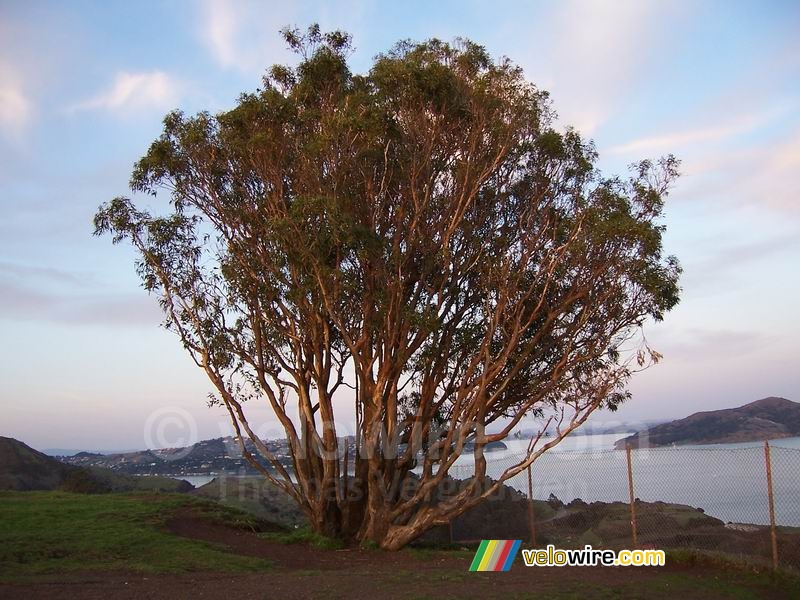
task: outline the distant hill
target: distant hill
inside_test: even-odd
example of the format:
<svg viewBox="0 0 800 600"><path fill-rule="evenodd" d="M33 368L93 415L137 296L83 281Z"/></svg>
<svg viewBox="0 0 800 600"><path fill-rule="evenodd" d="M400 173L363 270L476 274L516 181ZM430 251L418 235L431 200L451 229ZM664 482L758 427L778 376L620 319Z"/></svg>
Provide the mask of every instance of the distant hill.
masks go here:
<svg viewBox="0 0 800 600"><path fill-rule="evenodd" d="M96 455L100 456L110 454L116 454L135 451L135 449L91 449L93 450L81 449L55 448L45 448L41 450L44 454L52 457L86 455Z"/></svg>
<svg viewBox="0 0 800 600"><path fill-rule="evenodd" d="M9 490L52 490L58 488L70 475L76 471L76 467L66 465L12 438L0 437L0 489Z"/></svg>
<svg viewBox="0 0 800 600"><path fill-rule="evenodd" d="M113 472L103 468L75 466L63 463L40 452L13 438L0 437L0 490L32 491L37 490L59 490L83 493L116 492L121 491L148 491L181 492L192 490L193 486L185 481L161 477L135 477Z"/></svg>
<svg viewBox="0 0 800 600"><path fill-rule="evenodd" d="M131 475L160 475L176 477L204 474L216 474L224 472L241 476L261 475L245 457L236 438L229 436L196 442L192 446L109 454L82 452L74 455L57 457L61 462L75 466L90 467L100 467ZM291 455L286 438L275 440L261 440L267 448L288 471L293 469ZM247 439L244 447L266 468L272 470L273 466L262 457L251 440ZM345 443L344 438L340 438L341 445L347 444L350 457L356 454L355 438L350 436ZM489 452L507 449L505 442L498 441L488 444L485 450ZM463 448L469 453L474 447L474 442L467 442ZM402 452L405 447L402 443L398 449Z"/></svg>
<svg viewBox="0 0 800 600"><path fill-rule="evenodd" d="M83 452L70 456L58 456L61 462L76 466L87 467L99 467L130 475L154 475L177 476L225 472L243 475L254 475L259 474L242 454L238 441L231 436L200 441L190 446L155 450L145 450L121 453L103 454ZM292 464L286 440L264 440L265 446L289 469ZM246 448L258 458L258 453L251 441L247 439ZM265 459L261 459L262 465L271 468ZM354 452L354 442L350 441L352 451Z"/></svg>
<svg viewBox="0 0 800 600"><path fill-rule="evenodd" d="M800 436L800 404L784 398L768 397L736 408L694 413L688 417L653 427L647 431L640 432L616 442L615 446L620 450L629 444L634 448L697 444L712 444L746 442Z"/></svg>

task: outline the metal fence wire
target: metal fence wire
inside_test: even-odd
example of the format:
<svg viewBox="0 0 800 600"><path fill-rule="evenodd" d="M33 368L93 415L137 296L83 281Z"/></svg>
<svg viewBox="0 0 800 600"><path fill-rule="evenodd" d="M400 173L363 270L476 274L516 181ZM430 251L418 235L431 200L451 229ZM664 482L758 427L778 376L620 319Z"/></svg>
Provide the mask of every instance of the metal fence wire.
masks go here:
<svg viewBox="0 0 800 600"><path fill-rule="evenodd" d="M767 443L762 447L684 447L545 453L530 468L509 479L499 494L454 520L448 530L452 542L471 542L482 539L520 538L540 546L550 543L564 547L631 548L690 549L733 556L778 567L800 568L800 449L772 446ZM497 459L487 458L487 477L497 480L505 470L521 461L525 455L507 454ZM474 472L471 464L453 466L448 474L455 479L469 479Z"/></svg>

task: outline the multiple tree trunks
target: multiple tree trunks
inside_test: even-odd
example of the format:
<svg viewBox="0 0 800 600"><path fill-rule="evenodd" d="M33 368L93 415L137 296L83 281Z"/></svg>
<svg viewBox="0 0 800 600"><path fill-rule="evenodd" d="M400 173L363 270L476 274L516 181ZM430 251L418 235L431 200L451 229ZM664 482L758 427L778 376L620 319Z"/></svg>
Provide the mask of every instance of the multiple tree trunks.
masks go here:
<svg viewBox="0 0 800 600"><path fill-rule="evenodd" d="M510 61L493 62L483 48L467 41L402 43L377 59L368 74L354 75L348 68L349 36L312 27L307 33L285 31L286 41L302 56L298 67L273 67L259 91L243 95L235 109L215 116L168 114L163 133L137 165L130 184L135 192L169 193L173 214L159 218L136 208L129 198L117 198L99 209L95 231L130 241L141 255L137 267L147 289L158 295L169 327L217 389L212 401L226 406L246 456L302 506L317 531L395 549L480 502L586 420L599 406L615 407L629 396L624 385L633 371L659 359L638 336L646 319L658 319L678 301L678 263L662 254L660 217L667 188L678 172L674 158L638 164L628 179L600 177L594 147L573 131L555 132L547 94L529 83ZM484 446L503 439L526 417L537 417L542 428L523 459L491 483L485 477ZM262 402L273 411L291 446L292 468L287 470L257 437L244 408ZM450 468L465 451L474 455L475 477L461 489L445 494ZM262 460L244 450L244 438L251 438ZM355 440L355 455L341 445L342 434ZM547 426L556 433L542 444Z"/></svg>

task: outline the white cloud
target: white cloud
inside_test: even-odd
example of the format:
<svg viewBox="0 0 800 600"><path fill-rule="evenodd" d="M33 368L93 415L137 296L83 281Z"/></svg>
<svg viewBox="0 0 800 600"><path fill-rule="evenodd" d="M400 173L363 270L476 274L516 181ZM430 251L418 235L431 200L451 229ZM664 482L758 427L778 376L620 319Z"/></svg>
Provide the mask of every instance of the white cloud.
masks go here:
<svg viewBox="0 0 800 600"><path fill-rule="evenodd" d="M642 138L609 148L608 152L614 154L620 154L639 153L666 149L673 150L691 144L720 140L742 132L746 130L740 124L731 126L724 126L693 129L673 133Z"/></svg>
<svg viewBox="0 0 800 600"><path fill-rule="evenodd" d="M2 82L0 85L0 122L4 128L14 130L24 127L30 117L31 109L30 104L20 89L13 87Z"/></svg>
<svg viewBox="0 0 800 600"><path fill-rule="evenodd" d="M800 129L796 128L788 134L778 139L771 138L742 147L730 148L720 147L719 151L691 154L684 162L685 181L680 184L680 196L686 198L702 198L708 201L721 202L729 205L750 207L757 209L768 207L780 211L785 216L790 215L794 218L800 217L800 184L795 176L800 169Z"/></svg>
<svg viewBox="0 0 800 600"><path fill-rule="evenodd" d="M608 151L613 154L622 154L658 151L673 151L691 145L702 143L722 141L755 130L784 113L784 109L770 110L766 113L738 116L722 124L706 127L701 127L642 138L611 147Z"/></svg>
<svg viewBox="0 0 800 600"><path fill-rule="evenodd" d="M558 4L552 13L544 16L548 27L537 28L537 35L528 42L528 57L522 61L529 76L551 92L562 122L574 126L586 135L591 135L624 105L624 100L630 93L643 69L652 67L652 55L658 50L658 40L676 9L664 4L634 0L570 0Z"/></svg>
<svg viewBox="0 0 800 600"><path fill-rule="evenodd" d="M32 115L32 104L24 92L22 86L12 70L6 65L0 64L0 131L10 137L17 137L30 122Z"/></svg>
<svg viewBox="0 0 800 600"><path fill-rule="evenodd" d="M265 3L242 0L235 2L228 0L207 0L204 4L200 29L200 37L210 51L216 62L226 69L234 69L247 73L256 73L265 70L267 66L286 59L288 54L278 33L281 28L294 22L294 8L288 2L281 5L271 5L267 11Z"/></svg>
<svg viewBox="0 0 800 600"><path fill-rule="evenodd" d="M238 71L248 76L262 74L271 64L293 62L295 58L278 32L285 26L304 28L313 23L318 23L323 31L343 29L353 35L357 41L361 39L364 26L364 16L370 4L368 0L342 0L334 5L300 0L289 2L267 4L261 0L205 0L199 15L198 36L218 65L224 68ZM388 44L393 40L383 40Z"/></svg>
<svg viewBox="0 0 800 600"><path fill-rule="evenodd" d="M800 183L797 178L797 174L800 170L800 131L796 130L792 135L776 142L769 142L730 158L720 165L719 177L722 181L719 188L719 193L739 197L743 202L752 206L768 206L790 212L795 215L800 214ZM726 178L729 182L727 186L723 185Z"/></svg>
<svg viewBox="0 0 800 600"><path fill-rule="evenodd" d="M135 73L129 72L121 72L116 75L113 85L107 90L89 99L72 106L69 112L97 109L115 111L125 110L166 109L174 107L177 102L179 94L179 86L177 82L163 71L157 71Z"/></svg>
<svg viewBox="0 0 800 600"><path fill-rule="evenodd" d="M237 65L236 33L240 25L240 16L230 2L226 0L205 2L205 31L207 43L217 61L224 67L232 67Z"/></svg>

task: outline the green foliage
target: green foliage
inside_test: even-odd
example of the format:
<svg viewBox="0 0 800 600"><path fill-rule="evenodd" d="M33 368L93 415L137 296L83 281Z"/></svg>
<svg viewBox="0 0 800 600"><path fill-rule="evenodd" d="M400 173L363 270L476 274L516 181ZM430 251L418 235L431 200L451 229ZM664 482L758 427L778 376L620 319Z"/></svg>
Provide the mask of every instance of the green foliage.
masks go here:
<svg viewBox="0 0 800 600"><path fill-rule="evenodd" d="M395 285L399 286L404 328L414 343L401 372L413 373L431 368L444 350L451 355L453 371L485 342L486 324L502 286L516 287L514 298L535 290L525 311L541 310L516 345L537 339L538 351L524 353L503 372L517 374L491 415L510 416L551 371L566 346L563 327L591 315L570 344L598 343L609 351L581 358L573 382L613 366L619 359L618 346L647 316L658 320L678 302L680 268L674 257L663 257L661 216L664 196L678 172L674 157L636 163L629 179L601 177L595 167L595 147L572 129L556 132L547 94L526 81L520 68L507 60L493 63L483 47L467 40L403 42L378 57L367 75L353 75L346 64L351 46L349 35L307 30L284 30L285 41L303 57L298 67L273 67L259 91L243 95L235 108L219 115L170 113L164 120L164 132L135 167L130 188L150 194L169 188L175 213L160 218L136 209L130 200L119 197L101 208L95 219L96 233L112 232L115 242L129 238L142 254L138 267L146 289L161 293L168 326L178 330L188 350L207 354L211 365L222 371L236 367L247 369L257 333L269 338L279 363L293 353L285 328L286 312L303 324L325 312L342 360L353 350L341 342L384 324L383 316L397 303ZM509 341L511 333L499 329L490 343L497 354ZM611 409L628 396L619 389L608 395ZM453 212L467 193L475 196L459 215ZM552 284L542 278L557 252ZM442 306L443 299L459 320L450 322ZM261 332L253 332L253 313L259 313ZM234 328L224 317L241 312ZM379 347L388 332L378 333L373 343ZM563 312L555 322L545 308ZM562 393L583 393L572 386ZM454 348L443 348L444 336Z"/></svg>

